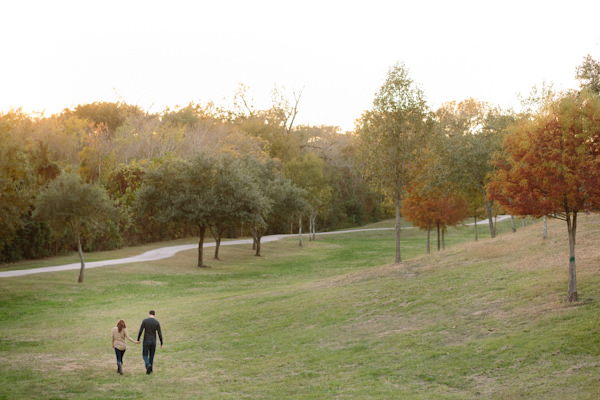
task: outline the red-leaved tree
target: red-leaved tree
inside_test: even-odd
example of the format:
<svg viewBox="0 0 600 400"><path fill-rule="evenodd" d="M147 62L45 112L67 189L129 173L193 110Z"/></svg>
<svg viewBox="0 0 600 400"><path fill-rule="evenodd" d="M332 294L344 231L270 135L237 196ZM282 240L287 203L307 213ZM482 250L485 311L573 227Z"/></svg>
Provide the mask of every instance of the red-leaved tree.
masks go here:
<svg viewBox="0 0 600 400"><path fill-rule="evenodd" d="M443 243L443 235L448 226L454 226L464 220L468 215L468 203L461 197L452 193L435 190L426 190L420 185L413 185L409 190L402 207L402 215L415 226L422 230L427 230L427 253L430 254L430 232L435 227L437 234L437 242L438 252L440 249L440 244Z"/></svg>
<svg viewBox="0 0 600 400"><path fill-rule="evenodd" d="M524 121L509 134L504 143L504 153L497 163L497 171L488 188L488 194L502 204L508 212L518 215L530 215L536 217L547 215L564 220L567 224L570 250L569 261L568 302L577 301L575 250L577 221L578 212L600 208L600 96L586 91L567 93L549 105L534 118Z"/></svg>

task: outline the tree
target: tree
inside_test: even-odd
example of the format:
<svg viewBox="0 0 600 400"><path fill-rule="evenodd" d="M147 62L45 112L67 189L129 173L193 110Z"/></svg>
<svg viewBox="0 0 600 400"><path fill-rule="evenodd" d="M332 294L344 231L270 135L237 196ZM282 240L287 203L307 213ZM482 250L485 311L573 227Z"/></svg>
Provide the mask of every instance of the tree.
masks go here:
<svg viewBox="0 0 600 400"><path fill-rule="evenodd" d="M96 126L92 125L89 126L88 133L86 140L86 145L79 153L81 161L79 171L86 181L91 182L95 182L104 178L103 173L105 169L110 148L111 136L107 126L103 123Z"/></svg>
<svg viewBox="0 0 600 400"><path fill-rule="evenodd" d="M330 200L331 198L331 188L328 184L324 172L324 161L314 153L309 153L288 163L284 168L284 175L290 179L295 185L305 190L306 198L306 203L308 204L309 218L309 236L310 239L314 239L316 231L316 218Z"/></svg>
<svg viewBox="0 0 600 400"><path fill-rule="evenodd" d="M500 150L504 132L512 121L511 116L488 104L470 99L458 103L452 102L444 104L436 113L438 124L446 139L444 146L440 148L446 169L446 180L452 182L455 186L471 204L471 217L477 218L482 205L487 217L491 238L495 237L495 228L493 220L493 198L486 197L486 190L490 177L494 170L493 157L496 152Z"/></svg>
<svg viewBox="0 0 600 400"><path fill-rule="evenodd" d="M271 93L272 103L271 114L275 116L280 125L282 125L285 131L287 137L290 135L294 126L295 119L298 113L298 108L302 94L302 89L299 92L293 91L294 101L290 102L283 93L284 88L279 88L275 87Z"/></svg>
<svg viewBox="0 0 600 400"><path fill-rule="evenodd" d="M180 160L167 160L155 169L147 172L144 176L142 186L139 190L136 202L136 208L140 215L147 215L163 224L175 223L197 227L199 236L197 267L205 267L203 260L203 248L206 231L211 224L215 204L211 189L214 184L217 166L215 157L203 154L190 161Z"/></svg>
<svg viewBox="0 0 600 400"><path fill-rule="evenodd" d="M577 300L575 249L576 240L577 216L579 212L600 207L600 96L589 91L580 93L570 92L551 103L533 119L522 121L506 139L504 143L504 153L497 163L498 169L490 185L489 196L498 200L508 211L517 215L530 215L536 217L547 215L566 221L569 241L569 275L567 301L572 302Z"/></svg>
<svg viewBox="0 0 600 400"><path fill-rule="evenodd" d="M145 172L145 162L140 163L133 161L126 165L122 164L112 172L105 183L106 189L110 197L119 208L122 215L120 229L127 242L131 243L135 243L134 237L136 232L140 230L135 221L135 210L134 206L137 195L137 191L142 184L143 177ZM144 237L149 237L148 232L151 228L151 221L145 220L138 225L145 227ZM141 215L139 219L144 218Z"/></svg>
<svg viewBox="0 0 600 400"><path fill-rule="evenodd" d="M466 201L458 195L444 188L436 188L424 184L422 182L415 182L408 191L401 210L403 216L419 229L427 231L427 254L430 254L430 234L432 227L435 227L437 232L437 247L438 251L444 247L444 243L443 236L448 226L454 226L463 221L467 217L468 207Z"/></svg>
<svg viewBox="0 0 600 400"><path fill-rule="evenodd" d="M105 124L112 135L116 131L118 127L122 125L128 115L134 115L143 113L137 106L128 105L120 102L116 103L106 102L95 102L93 103L77 105L73 110L65 110L64 115L74 115L80 118L85 119L96 125Z"/></svg>
<svg viewBox="0 0 600 400"><path fill-rule="evenodd" d="M50 162L59 164L63 168L70 166L77 166L79 163L82 146L89 130L90 122L73 115L69 117L53 115L46 118L34 118L31 130L27 133L33 145L33 143L40 148L44 148Z"/></svg>
<svg viewBox="0 0 600 400"><path fill-rule="evenodd" d="M594 59L588 54L584 59L583 63L576 68L576 79L580 80L580 85L582 89L590 90L596 94L600 94L600 62Z"/></svg>
<svg viewBox="0 0 600 400"><path fill-rule="evenodd" d="M423 93L410 77L404 64L399 63L390 69L384 83L376 94L372 109L364 113L357 125L358 144L359 148L358 156L365 176L375 188L394 204L396 212L396 252L395 263L401 262L400 243L400 210L402 201L416 171L414 166L419 157L431 131L431 122Z"/></svg>
<svg viewBox="0 0 600 400"><path fill-rule="evenodd" d="M63 173L50 183L37 197L33 217L41 220L47 223L57 231L67 228L76 238L81 265L78 281L83 283L85 267L85 263L81 241L82 235L86 233L91 234L93 230L104 227L114 214L115 209L105 190L99 186L83 182L78 175L70 173Z"/></svg>
<svg viewBox="0 0 600 400"><path fill-rule="evenodd" d="M293 133L293 126L298 110L301 93L294 93L294 102L292 103L283 96L280 89L275 88L272 93L272 107L267 110L256 110L248 93L248 87L241 85L234 99L235 110L231 112L234 123L243 131L251 136L259 138L266 143L266 150L270 158L277 159L285 163L297 157L300 151L300 145L298 139Z"/></svg>
<svg viewBox="0 0 600 400"><path fill-rule="evenodd" d="M246 162L230 155L221 155L217 161L213 185L210 189L210 199L213 203L213 210L210 220L209 228L215 239L215 248L214 259L219 260L219 250L222 237L227 228L235 227L247 224L252 226L264 224L263 216L270 205L257 183L258 178L251 168L246 168Z"/></svg>
<svg viewBox="0 0 600 400"><path fill-rule="evenodd" d="M256 170L255 174L258 178L258 184L264 196L267 200L267 205L261 209L261 219L256 219L252 227L252 232L254 243L255 253L256 257L261 255L261 240L268 229L276 231L282 227L286 226L294 215L300 215L308 206L305 201L306 195L305 190L295 185L287 178L282 175L273 160L269 160L264 163L253 162L248 166Z"/></svg>
<svg viewBox="0 0 600 400"><path fill-rule="evenodd" d="M339 128L334 126L300 126L293 132L301 139L303 153L314 153L322 159L324 164L323 171L324 177L331 188L331 198L320 216L324 227L347 227L377 221L381 215L380 200L381 196L370 188L363 178L361 172L356 166L356 135L339 133Z"/></svg>

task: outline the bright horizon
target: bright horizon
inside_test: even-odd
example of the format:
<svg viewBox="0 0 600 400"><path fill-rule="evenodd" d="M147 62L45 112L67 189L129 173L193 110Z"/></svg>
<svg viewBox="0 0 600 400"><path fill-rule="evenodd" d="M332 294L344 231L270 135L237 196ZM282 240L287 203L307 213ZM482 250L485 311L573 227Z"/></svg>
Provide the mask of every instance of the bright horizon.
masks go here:
<svg viewBox="0 0 600 400"><path fill-rule="evenodd" d="M4 4L0 34L3 39L3 61L0 65L0 113L15 107L29 113L45 111L47 115L82 104L98 101L123 101L153 113L195 102L230 107L239 84L247 85L257 108L269 108L272 88L283 88L287 98L293 101L293 93L302 92L296 124L340 126L344 130L351 130L363 111L371 108L374 96L390 68L397 62L405 62L413 80L420 85L433 109L448 101L459 101L470 97L506 108L518 106L518 94L527 95L533 87L550 81L559 89L578 88L574 70L587 54L600 60L599 1L522 1L484 2L468 0L407 2L374 0L368 3L349 1L307 1L295 7L298 3L267 0L252 2L228 0L218 2L177 0L167 3L152 1L105 1L99 9L95 3L60 0L53 2L34 0Z"/></svg>

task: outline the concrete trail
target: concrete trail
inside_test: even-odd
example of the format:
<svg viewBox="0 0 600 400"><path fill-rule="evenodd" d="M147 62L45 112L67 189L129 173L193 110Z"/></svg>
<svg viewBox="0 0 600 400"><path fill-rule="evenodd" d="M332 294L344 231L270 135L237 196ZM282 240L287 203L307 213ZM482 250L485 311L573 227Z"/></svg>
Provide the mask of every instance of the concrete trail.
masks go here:
<svg viewBox="0 0 600 400"><path fill-rule="evenodd" d="M199 244L189 244L159 248L145 252L139 255L125 258L90 262L85 263L85 269L148 261L154 261L172 257L178 252L197 249ZM3 271L0 272L0 278L15 277L47 272L53 272L71 270L76 270L80 268L81 262L56 266L25 269L21 270ZM395 228L371 228L369 229L360 229L317 233L317 235L341 234L346 233L370 231L392 230ZM261 239L261 244L279 240L285 237L297 237L299 234L280 234L266 236ZM221 242L221 246L247 244L252 244L252 239L241 239ZM204 244L204 248L215 247L215 242L209 242ZM498 216L497 221L511 217L509 216ZM489 222L486 219L478 222L478 225Z"/></svg>

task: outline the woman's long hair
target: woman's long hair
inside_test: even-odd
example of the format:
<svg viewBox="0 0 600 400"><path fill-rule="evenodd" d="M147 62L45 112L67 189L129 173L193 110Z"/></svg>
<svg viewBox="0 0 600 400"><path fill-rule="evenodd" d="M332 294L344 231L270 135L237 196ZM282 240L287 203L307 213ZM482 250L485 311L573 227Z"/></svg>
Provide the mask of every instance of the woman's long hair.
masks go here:
<svg viewBox="0 0 600 400"><path fill-rule="evenodd" d="M121 321L120 319L117 325L119 333L120 332L121 332L123 328L127 328L126 327L125 321L121 319Z"/></svg>

